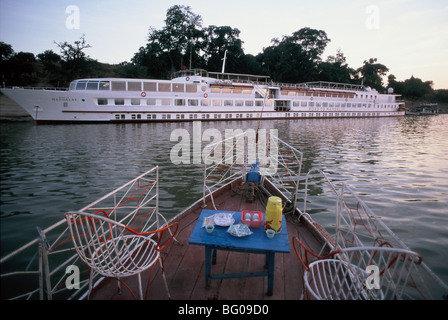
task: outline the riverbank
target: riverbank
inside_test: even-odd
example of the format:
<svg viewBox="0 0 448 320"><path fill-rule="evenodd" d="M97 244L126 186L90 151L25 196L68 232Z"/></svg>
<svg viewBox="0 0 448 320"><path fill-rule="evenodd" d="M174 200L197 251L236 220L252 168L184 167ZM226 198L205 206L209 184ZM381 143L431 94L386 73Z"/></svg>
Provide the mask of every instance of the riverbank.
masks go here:
<svg viewBox="0 0 448 320"><path fill-rule="evenodd" d="M27 112L13 101L4 95L0 93L0 121L31 121L32 119Z"/></svg>

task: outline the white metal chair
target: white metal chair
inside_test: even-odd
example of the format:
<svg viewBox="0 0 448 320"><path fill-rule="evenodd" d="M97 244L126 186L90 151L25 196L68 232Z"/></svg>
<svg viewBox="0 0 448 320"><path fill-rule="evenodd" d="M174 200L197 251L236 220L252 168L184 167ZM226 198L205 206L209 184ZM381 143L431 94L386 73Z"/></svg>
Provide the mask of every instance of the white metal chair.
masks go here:
<svg viewBox="0 0 448 320"><path fill-rule="evenodd" d="M65 216L68 224L75 249L82 260L94 271L105 277L120 278L134 275L138 275L140 298L143 299L143 294L141 280L141 273L153 266L159 260L168 297L170 296L162 261L160 251L165 248L173 238L177 231L178 226L177 222L171 224L158 230L143 233L139 233L128 227L120 223L109 218L105 212L100 212L95 214L79 212L68 212ZM163 233L167 230L171 232L171 236L162 246L161 244ZM93 275L91 273L89 281L89 299L92 289ZM157 242L151 237L156 234L159 237ZM175 227L175 232L170 231Z"/></svg>
<svg viewBox="0 0 448 320"><path fill-rule="evenodd" d="M350 247L336 250L323 257L313 253L300 242L297 238L293 238L293 244L296 252L304 268L304 292L308 292L311 299L326 300L370 300L399 299L411 297L413 290L417 290L415 281L418 274L418 268L422 261L421 255L406 249L386 247ZM305 251L305 259L301 256L296 246L296 241ZM311 262L308 256L311 253L315 260Z"/></svg>

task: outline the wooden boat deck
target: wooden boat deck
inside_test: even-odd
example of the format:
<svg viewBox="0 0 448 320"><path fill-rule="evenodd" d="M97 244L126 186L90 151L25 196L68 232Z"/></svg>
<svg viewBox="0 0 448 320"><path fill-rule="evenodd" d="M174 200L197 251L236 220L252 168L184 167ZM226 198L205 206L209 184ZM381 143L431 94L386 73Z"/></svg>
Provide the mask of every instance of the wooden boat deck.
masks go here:
<svg viewBox="0 0 448 320"><path fill-rule="evenodd" d="M190 245L188 242L202 208L202 202L195 204L179 217L179 229L175 240L165 249L166 255L164 261L165 271L172 300L298 300L301 296L303 285L303 271L302 266L294 251L291 240L293 236L297 236L310 247L318 250L321 246L316 238L305 225L297 221L297 218L287 215L287 222L288 236L290 240L290 254L276 253L275 260L274 292L272 296L267 296L267 277L211 280L210 288L206 290L205 283L204 258L205 252L204 246ZM259 271L264 270L264 255L234 252L218 251L217 264L212 266L212 273L224 273ZM266 212L260 201L247 202L244 195L244 185L239 192L233 192L230 187L214 197L215 209L233 211L254 210ZM123 284L119 294L116 280L109 281L95 289L90 298L105 300L116 300L139 299L137 275L124 280L127 285L132 288L135 298ZM160 268L157 264L151 276L146 299L153 300L168 300ZM145 294L148 272L142 274L143 289ZM210 202L206 207L211 210L213 207Z"/></svg>

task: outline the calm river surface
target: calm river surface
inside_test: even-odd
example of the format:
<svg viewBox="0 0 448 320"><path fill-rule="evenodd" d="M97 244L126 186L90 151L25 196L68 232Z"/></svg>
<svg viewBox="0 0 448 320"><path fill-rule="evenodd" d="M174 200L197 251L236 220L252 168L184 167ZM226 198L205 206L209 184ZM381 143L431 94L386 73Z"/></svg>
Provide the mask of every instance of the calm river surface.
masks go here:
<svg viewBox="0 0 448 320"><path fill-rule="evenodd" d="M62 219L66 211L79 209L154 166L160 165L160 212L173 215L201 196L202 165L173 165L170 159L170 150L177 143L170 141L171 132L177 128L184 128L192 133L193 123L175 123L49 125L37 126L33 123L0 123L0 191L1 257L36 237L36 226L44 228ZM448 284L448 115L424 117L349 119L270 120L261 122L261 128L278 128L279 137L305 153L302 176L312 167L325 169L338 181L346 181L384 222L412 249L420 253L428 266ZM256 127L257 121L226 122L202 122L201 129L215 128L224 133L224 129ZM333 204L322 199L313 214L316 220L323 224L334 222Z"/></svg>

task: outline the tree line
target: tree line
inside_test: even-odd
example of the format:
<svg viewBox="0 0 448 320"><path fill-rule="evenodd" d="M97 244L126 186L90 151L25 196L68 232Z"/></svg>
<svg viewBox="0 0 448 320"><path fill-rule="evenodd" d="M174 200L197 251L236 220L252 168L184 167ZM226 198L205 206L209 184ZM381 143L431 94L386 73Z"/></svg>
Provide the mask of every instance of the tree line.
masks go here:
<svg viewBox="0 0 448 320"><path fill-rule="evenodd" d="M369 86L383 93L389 87L393 88L395 93L400 94L409 99L418 99L427 98L448 101L448 90L433 90L431 82L412 77L404 81L398 81L391 73L386 84L383 80L389 71L385 65L378 62L376 58L367 58L359 68L353 68L348 65L344 53L340 50L333 56L329 56L324 60L322 56L330 40L325 31L305 27L289 35L272 39L270 45L266 47L257 55L245 54L239 29L228 26L203 26L202 16L194 13L189 6L175 5L167 10L165 25L160 30L150 26L146 45L139 48L130 61L114 65L103 64L89 57L84 51L90 47L84 35L72 44L65 42L54 42L60 53L49 50L36 55L26 52L15 53L11 45L0 41L0 67L3 86L49 86L66 87L70 81L78 78L97 77L117 77L169 79L171 73L181 69L198 68L210 71L221 71L224 54L226 53L226 72L262 75L269 75L274 82L295 83L314 81L323 81L358 84Z"/></svg>

